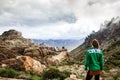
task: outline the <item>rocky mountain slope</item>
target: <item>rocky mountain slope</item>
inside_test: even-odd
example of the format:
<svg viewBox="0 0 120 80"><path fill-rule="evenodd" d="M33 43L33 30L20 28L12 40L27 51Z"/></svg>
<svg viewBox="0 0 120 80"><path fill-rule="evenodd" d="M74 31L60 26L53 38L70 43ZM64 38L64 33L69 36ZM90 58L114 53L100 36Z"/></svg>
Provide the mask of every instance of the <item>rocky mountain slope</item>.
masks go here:
<svg viewBox="0 0 120 80"><path fill-rule="evenodd" d="M21 32L14 30L4 31L0 36L0 80L49 80L47 79L54 80L65 80L75 79L75 80L79 77L75 77L76 75L78 76L82 74L75 73L76 74L72 77L69 75L72 75L80 67L80 69L83 68L83 67L73 65L70 62L70 57L69 57L67 49L64 48L66 47L59 48L48 46L45 44L44 43L39 45L34 43L32 40L28 39L26 39L23 37ZM81 71L84 72L84 69ZM69 63L67 63L68 60ZM70 66L69 64L70 64L72 65ZM69 67L64 67L67 66ZM80 78L79 80L81 80ZM76 67L78 68L75 68ZM65 79L66 78L68 79Z"/></svg>
<svg viewBox="0 0 120 80"><path fill-rule="evenodd" d="M120 67L120 17L115 17L117 18L113 18L109 21L105 21L105 23L101 25L101 27L99 31L98 32L94 32L94 31L88 36L86 38L84 43L78 47L76 48L72 51L71 51L70 55L77 60L81 61L82 62L84 61L85 55L86 50L91 47L91 41L94 39L98 39L99 43L100 41L100 46L102 47L100 47L103 51L105 59L105 69L108 69L109 70L113 68L119 69Z"/></svg>
<svg viewBox="0 0 120 80"><path fill-rule="evenodd" d="M45 67L46 66L54 64L56 64L56 60L57 61L57 64L63 60L67 57L68 53L66 49L56 50L55 47L52 47L44 45L39 45L35 44L32 40L23 38L21 32L14 30L8 30L10 31L6 31L1 34L3 35L0 35L0 67L18 68L21 70L25 71L29 71L33 73L38 74L42 72ZM58 55L57 58L57 59L54 57L55 58L54 61L49 61L52 60L52 56L54 56Z"/></svg>

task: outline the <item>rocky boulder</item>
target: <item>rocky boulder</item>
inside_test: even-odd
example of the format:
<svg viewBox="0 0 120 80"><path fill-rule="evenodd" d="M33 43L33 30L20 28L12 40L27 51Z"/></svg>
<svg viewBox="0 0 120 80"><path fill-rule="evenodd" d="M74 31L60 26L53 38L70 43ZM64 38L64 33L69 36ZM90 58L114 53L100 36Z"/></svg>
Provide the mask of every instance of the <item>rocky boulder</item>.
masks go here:
<svg viewBox="0 0 120 80"><path fill-rule="evenodd" d="M34 56L40 56L40 51L39 47L27 47L29 48L25 48L24 53L24 55L34 57L32 56L36 57Z"/></svg>
<svg viewBox="0 0 120 80"><path fill-rule="evenodd" d="M14 58L2 61L2 64L6 64L8 66L6 67L21 69L19 70L25 71L29 71L35 74L41 74L39 73L43 72L43 70L45 67L45 65L43 65L38 61L28 56L16 56L18 57Z"/></svg>
<svg viewBox="0 0 120 80"><path fill-rule="evenodd" d="M47 59L47 63L50 64L58 64L67 58L68 58L68 52L67 51L63 51L61 52L57 55L55 55Z"/></svg>
<svg viewBox="0 0 120 80"><path fill-rule="evenodd" d="M16 59L18 64L17 65L18 67L19 65L21 69L24 69L24 71L29 71L36 74L40 74L43 70L45 67L44 65L43 65L38 61L28 56L18 56Z"/></svg>

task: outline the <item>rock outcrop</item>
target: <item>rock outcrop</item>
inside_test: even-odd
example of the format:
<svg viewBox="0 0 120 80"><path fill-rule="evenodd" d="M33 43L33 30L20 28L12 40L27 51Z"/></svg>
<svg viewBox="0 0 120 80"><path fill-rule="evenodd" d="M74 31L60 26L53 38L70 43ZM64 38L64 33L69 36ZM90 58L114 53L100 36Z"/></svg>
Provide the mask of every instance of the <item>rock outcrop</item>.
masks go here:
<svg viewBox="0 0 120 80"><path fill-rule="evenodd" d="M32 40L23 38L22 35L22 33L18 31L14 30L8 30L10 31L6 31L1 34L3 35L0 35L0 43L1 41L0 46L3 47L7 47L11 48L16 47L22 47L35 46L34 42Z"/></svg>
<svg viewBox="0 0 120 80"><path fill-rule="evenodd" d="M22 35L22 33L18 31L14 30L8 30L10 31L6 31L2 33L4 34L0 35L0 55L3 57L0 57L0 60L14 58L17 56L23 55L24 57L24 55L34 57L32 58L39 57L37 58L41 57L44 57L48 55L55 55L56 53L56 51L54 47L50 47L45 45L43 46L44 45L39 45L35 44L32 40L23 38ZM12 55L8 57L7 55Z"/></svg>
<svg viewBox="0 0 120 80"><path fill-rule="evenodd" d="M18 38L22 38L22 33L12 29L8 31L5 31L2 35L3 40L10 40Z"/></svg>
<svg viewBox="0 0 120 80"><path fill-rule="evenodd" d="M15 59L17 60L17 66L18 66L22 69L24 69L24 71L31 71L32 73L39 74L42 72L45 67L45 65L43 65L38 61L28 56L19 56Z"/></svg>
<svg viewBox="0 0 120 80"><path fill-rule="evenodd" d="M24 55L34 57L32 56L36 57L34 56L40 56L40 51L39 47L27 47L26 49L25 47L24 54Z"/></svg>
<svg viewBox="0 0 120 80"><path fill-rule="evenodd" d="M67 51L63 51L61 52L57 55L55 55L47 59L47 63L50 64L58 64L62 62L64 60L69 57L68 52Z"/></svg>
<svg viewBox="0 0 120 80"><path fill-rule="evenodd" d="M2 62L2 66L3 64L7 66L6 67L12 68L16 68L23 71L30 71L32 73L36 74L40 74L43 70L45 67L46 69L45 65L42 64L38 61L28 56L18 56L15 58L4 60Z"/></svg>
<svg viewBox="0 0 120 80"><path fill-rule="evenodd" d="M55 48L55 47L48 46L44 44L39 44L41 45L36 44L31 40L30 39L26 39L23 37L21 32L14 30L8 30L10 31L6 31L1 35L0 36L0 62L1 60L0 64L2 65L3 64L7 64L7 67L15 68L19 68L24 71L30 71L34 73L41 73L43 70L43 66L41 65L47 65L45 66L49 65L56 64L57 60L60 63L61 62L65 59L68 54L66 48L63 52L63 50L57 51Z"/></svg>

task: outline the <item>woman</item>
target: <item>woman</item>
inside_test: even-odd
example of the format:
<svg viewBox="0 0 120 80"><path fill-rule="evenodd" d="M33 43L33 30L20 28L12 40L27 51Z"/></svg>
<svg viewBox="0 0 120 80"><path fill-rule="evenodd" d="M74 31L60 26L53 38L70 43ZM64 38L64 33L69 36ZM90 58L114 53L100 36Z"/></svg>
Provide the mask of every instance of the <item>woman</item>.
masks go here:
<svg viewBox="0 0 120 80"><path fill-rule="evenodd" d="M95 76L95 80L100 80L100 75L103 69L104 65L103 53L102 52L99 48L99 44L98 40L94 39L92 42L92 48L88 50L87 49L85 60L85 69L87 72L86 80L91 80L92 77Z"/></svg>

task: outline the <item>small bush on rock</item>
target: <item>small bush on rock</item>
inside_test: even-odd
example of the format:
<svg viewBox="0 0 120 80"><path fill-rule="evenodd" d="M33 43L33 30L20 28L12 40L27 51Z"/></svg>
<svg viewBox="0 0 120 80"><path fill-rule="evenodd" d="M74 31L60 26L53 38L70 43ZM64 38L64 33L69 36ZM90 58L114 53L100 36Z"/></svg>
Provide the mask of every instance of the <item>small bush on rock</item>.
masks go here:
<svg viewBox="0 0 120 80"><path fill-rule="evenodd" d="M13 78L19 75L19 72L13 69L9 68L10 69L0 69L0 76L3 77Z"/></svg>
<svg viewBox="0 0 120 80"><path fill-rule="evenodd" d="M64 80L65 78L69 77L71 73L67 71L60 71L56 68L50 68L50 69L43 72L41 76L42 76L43 80L54 79L60 80Z"/></svg>

